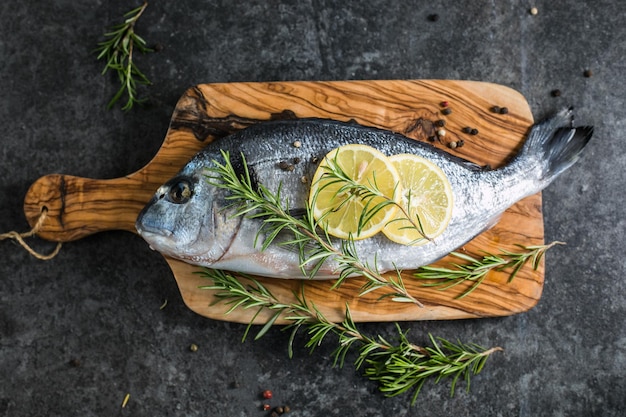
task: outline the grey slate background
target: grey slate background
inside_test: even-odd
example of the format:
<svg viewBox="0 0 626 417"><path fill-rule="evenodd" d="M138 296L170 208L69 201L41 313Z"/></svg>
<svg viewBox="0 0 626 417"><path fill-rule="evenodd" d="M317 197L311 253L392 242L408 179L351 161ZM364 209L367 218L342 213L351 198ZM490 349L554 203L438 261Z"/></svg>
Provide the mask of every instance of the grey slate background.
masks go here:
<svg viewBox="0 0 626 417"><path fill-rule="evenodd" d="M105 29L140 2L71 0L6 0L0 3L0 231L29 229L21 209L28 186L43 174L62 173L95 178L117 178L143 167L159 149L177 98L192 84L214 82L289 80L409 79L471 79L503 84L519 90L528 100L536 120L566 105L576 106L579 124L595 124L596 134L583 159L543 193L546 239L567 241L567 245L548 252L545 290L539 305L527 313L505 318L444 322L403 322L415 343L427 343L426 333L505 348L505 353L494 355L466 394L463 383L451 399L447 382L426 385L415 407L410 407L406 396L386 400L350 363L341 369L331 367L332 342L309 354L298 339L294 359L287 358L287 334L275 329L259 341L241 343L244 326L200 318L184 306L166 263L137 236L124 232L106 232L64 246L59 256L48 262L37 261L10 241L0 242L0 416L262 416L260 392L267 387L275 392L272 404L289 403L293 416L620 416L626 414L626 271L624 258L625 144L626 7L620 0L580 1L417 2L363 1L201 1L151 2L137 29L149 43L163 45L160 52L138 57L137 62L155 85L141 91L150 104L127 113L104 108L117 87L112 76L102 76L92 51ZM394 335L393 324L367 324L362 327L369 334ZM51 244L34 239L36 248L49 251ZM120 406L127 391L132 395L126 409ZM594 71L591 78L582 77L585 68ZM550 90L561 89L559 98L551 97ZM188 350L192 342L200 347L194 354ZM434 12L440 16L436 23L427 19ZM537 16L529 15L531 5L539 9Z"/></svg>

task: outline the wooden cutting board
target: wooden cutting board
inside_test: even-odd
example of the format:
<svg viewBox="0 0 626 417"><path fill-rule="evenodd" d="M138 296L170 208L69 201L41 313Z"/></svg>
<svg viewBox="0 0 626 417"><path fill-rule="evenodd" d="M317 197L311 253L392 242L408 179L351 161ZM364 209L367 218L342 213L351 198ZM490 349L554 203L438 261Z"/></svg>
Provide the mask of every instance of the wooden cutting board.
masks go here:
<svg viewBox="0 0 626 417"><path fill-rule="evenodd" d="M145 168L119 179L97 180L57 174L42 177L32 185L25 198L24 210L29 223L33 225L45 208L48 215L39 234L42 238L54 241L72 241L96 232L118 229L135 232L134 223L138 214L159 186L170 178L197 152L213 140L255 123L271 119L317 117L356 122L395 131L419 141L428 141L440 148L481 165L501 166L518 151L533 121L529 105L521 94L507 87L482 82L429 80L425 81L363 81L239 83L198 85L186 91L177 104L163 145L153 160ZM266 287L285 302L293 299L292 292L303 288L307 298L332 320L342 320L347 302L355 321L392 321L471 318L509 315L525 311L535 306L541 295L544 279L543 261L536 271L526 265L511 283L507 283L508 273L491 272L482 285L465 298L456 297L467 288L463 284L447 291L422 287L407 270L403 274L408 291L425 304L423 308L410 304L377 299L381 293L374 292L359 298L358 293L363 281L359 278L350 279L338 289L330 291L331 282L258 278ZM471 254L516 249L515 244L534 245L543 244L543 223L540 193L520 201L509 209L495 227L479 236L460 249ZM200 268L167 258L184 300L189 308L201 315L216 319L248 323L253 315L253 311L236 311L226 317L223 305L212 305L214 298L211 292L198 288L210 282L194 273ZM438 120L444 120L447 134L441 141L432 141ZM508 114L498 114L491 111L492 106L508 107ZM476 135L463 133L464 126L478 130ZM464 145L453 150L448 143L462 141ZM437 263L444 266L455 259L448 257ZM257 323L263 323L268 317L261 315L256 318Z"/></svg>

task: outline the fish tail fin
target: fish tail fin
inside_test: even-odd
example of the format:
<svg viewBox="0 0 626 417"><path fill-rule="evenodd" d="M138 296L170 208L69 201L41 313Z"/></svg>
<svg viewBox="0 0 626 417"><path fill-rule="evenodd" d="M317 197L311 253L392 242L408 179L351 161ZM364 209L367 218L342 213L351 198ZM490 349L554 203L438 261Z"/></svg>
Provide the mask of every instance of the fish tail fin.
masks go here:
<svg viewBox="0 0 626 417"><path fill-rule="evenodd" d="M573 127L573 112L570 108L557 113L555 116L533 126L520 154L521 158L531 158L540 163L540 180L546 187L556 177L575 163L580 157L583 150L593 135L593 126Z"/></svg>

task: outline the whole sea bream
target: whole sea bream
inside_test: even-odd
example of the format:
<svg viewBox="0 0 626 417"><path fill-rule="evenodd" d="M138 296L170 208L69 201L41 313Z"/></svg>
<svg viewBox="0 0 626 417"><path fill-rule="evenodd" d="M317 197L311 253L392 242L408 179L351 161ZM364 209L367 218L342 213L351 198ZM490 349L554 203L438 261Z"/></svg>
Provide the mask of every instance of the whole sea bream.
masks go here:
<svg viewBox="0 0 626 417"><path fill-rule="evenodd" d="M258 235L263 220L234 215L232 201L227 200L228 192L213 185L207 180L208 170L225 162L221 150L227 151L236 170L240 173L244 172L241 155L245 157L253 184L261 184L274 192L281 186L281 194L293 212L304 211L310 188L310 181L322 158L333 149L346 144L358 143L372 146L387 155L411 153L428 159L440 167L447 176L452 188L454 201L452 217L445 231L432 241L420 246L406 246L389 241L382 233L354 243L359 259L378 265L379 271L414 269L431 263L460 247L485 230L494 225L505 210L519 200L542 190L579 158L581 152L592 136L593 127L573 127L570 109L532 127L521 150L507 165L495 170L486 169L466 160L451 155L432 146L389 131L323 119L309 119L263 122L212 142L192 159L177 175L161 187L140 214L136 223L137 231L153 248L165 255L196 265L277 278L307 278L300 268L299 253L295 248L274 243L262 251L263 234ZM331 278L338 276L337 263L330 259L321 267L314 278Z"/></svg>

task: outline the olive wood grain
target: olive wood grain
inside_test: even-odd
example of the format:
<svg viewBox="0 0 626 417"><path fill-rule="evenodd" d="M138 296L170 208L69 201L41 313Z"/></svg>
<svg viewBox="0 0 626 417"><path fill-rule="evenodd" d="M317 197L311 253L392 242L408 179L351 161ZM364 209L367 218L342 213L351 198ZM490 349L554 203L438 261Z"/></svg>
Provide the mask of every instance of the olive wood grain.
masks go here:
<svg viewBox="0 0 626 417"><path fill-rule="evenodd" d="M469 81L428 80L424 81L364 81L239 83L198 85L186 91L177 104L163 145L152 161L140 170L123 178L107 180L95 180L63 175L49 175L36 180L26 195L24 209L29 222L32 226L45 208L48 215L38 236L52 241L72 241L96 232L118 229L134 232L134 223L137 215L159 186L172 176L198 151L211 141L257 122L276 118L317 117L356 122L395 131L417 140L431 141L436 134L435 121L444 119L447 135L433 145L481 165L501 166L518 151L533 120L529 105L521 94L505 86ZM363 281L359 277L349 280L336 290L329 290L331 281L286 280L258 278L266 287L285 302L293 300L293 292L303 289L307 299L334 321L342 321L347 303L355 321L382 321L451 319L508 315L526 311L536 305L543 289L544 268L543 261L536 271L526 265L511 283L507 283L508 274L500 272L491 272L481 286L465 298L455 298L468 287L461 285L446 291L423 287L411 277L411 271L403 272L407 289L423 303L424 307L378 299L382 291L357 296ZM543 223L540 193L517 203L506 212L497 225L458 250L477 255L482 251L497 252L502 249L515 249L515 244L534 245L543 244ZM213 292L199 288L210 283L196 273L200 268L166 258L180 289L183 300L190 309L205 317L248 323L255 312L238 310L226 316L224 305L213 305ZM508 108L508 114L496 114L489 109L495 105ZM463 127L478 129L478 135L463 133ZM452 150L447 144L462 141L465 145ZM442 114L444 100L449 103L450 114ZM262 314L255 319L258 324L269 317ZM437 263L443 265L455 259L447 257Z"/></svg>

